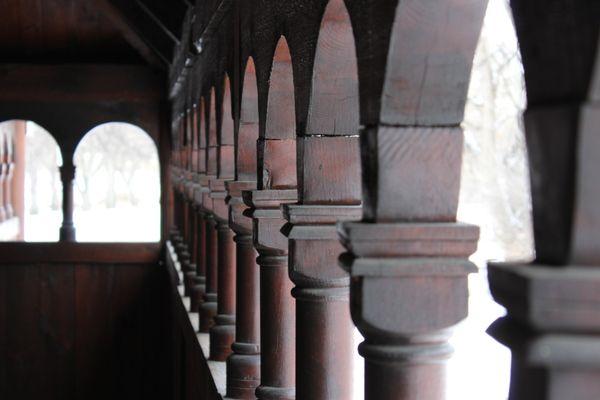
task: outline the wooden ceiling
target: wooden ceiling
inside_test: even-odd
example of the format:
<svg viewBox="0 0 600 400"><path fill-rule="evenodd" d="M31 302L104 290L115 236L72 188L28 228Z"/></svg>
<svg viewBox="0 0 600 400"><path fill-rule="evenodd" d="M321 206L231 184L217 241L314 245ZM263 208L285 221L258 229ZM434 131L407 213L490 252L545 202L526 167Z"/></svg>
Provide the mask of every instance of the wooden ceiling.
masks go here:
<svg viewBox="0 0 600 400"><path fill-rule="evenodd" d="M187 5L180 0L0 0L0 63L37 63L44 64L67 63L99 63L138 64L147 63L165 66L171 59L176 37L181 33L176 30L181 23Z"/></svg>

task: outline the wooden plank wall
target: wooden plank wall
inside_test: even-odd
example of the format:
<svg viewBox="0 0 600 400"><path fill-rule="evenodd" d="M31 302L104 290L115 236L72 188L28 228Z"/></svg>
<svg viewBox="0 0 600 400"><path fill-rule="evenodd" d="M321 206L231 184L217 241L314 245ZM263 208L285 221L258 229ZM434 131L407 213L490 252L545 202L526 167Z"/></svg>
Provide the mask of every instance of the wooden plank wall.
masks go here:
<svg viewBox="0 0 600 400"><path fill-rule="evenodd" d="M172 382L170 373L171 343L168 279L164 268L155 263L138 264L55 262L54 263L0 264L0 399L88 399L140 399L169 398Z"/></svg>

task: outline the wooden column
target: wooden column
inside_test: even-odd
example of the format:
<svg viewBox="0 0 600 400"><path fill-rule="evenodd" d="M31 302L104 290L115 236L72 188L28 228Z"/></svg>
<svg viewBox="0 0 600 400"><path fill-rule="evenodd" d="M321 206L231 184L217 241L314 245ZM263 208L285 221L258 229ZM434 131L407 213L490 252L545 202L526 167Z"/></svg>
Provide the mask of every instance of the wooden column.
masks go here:
<svg viewBox="0 0 600 400"><path fill-rule="evenodd" d="M196 150L193 154L195 169L193 176L193 209L196 226L196 248L195 274L193 280L191 292L191 311L200 312L200 308L206 293L206 277L207 255L206 250L207 246L206 237L207 234L206 227L205 213L202 206L203 195L202 188L202 182L206 174L206 137L205 106L203 98L200 97L198 103L194 108L193 129L193 135L196 145Z"/></svg>
<svg viewBox="0 0 600 400"><path fill-rule="evenodd" d="M290 54L286 40L282 37L278 42L273 59L268 89L266 123L259 127L258 154L258 190L244 192L244 200L250 208L248 215L252 216L254 229L254 242L259 254L257 261L260 266L261 381L256 393L258 399L295 399L295 302L291 294L292 284L288 276L288 268L287 257L288 247L286 238L280 231L285 222L280 209L281 204L295 202L297 198L296 180L295 127L295 116L293 74Z"/></svg>
<svg viewBox="0 0 600 400"><path fill-rule="evenodd" d="M344 400L352 398L353 328L349 310L349 279L347 273L338 267L337 259L343 249L337 238L336 221L359 219L361 197L358 128L358 85L355 46L349 17L343 1L333 0L327 4L321 23L317 44L312 77L308 82L312 87L305 131L297 138L298 170L298 203L284 207L284 213L289 225L285 228L289 242L290 277L295 285L292 293L296 299L296 355L296 398L302 400Z"/></svg>
<svg viewBox="0 0 600 400"><path fill-rule="evenodd" d="M186 166L184 174L183 194L184 220L187 251L188 255L182 265L182 270L184 274L184 280L185 296L192 297L192 292L195 285L197 253L196 238L197 230L195 214L195 206L194 197L196 184L194 179L196 164L194 156L197 151L197 145L194 134L195 132L193 122L193 109L191 106L186 109L184 116L184 131L187 145L185 155L185 162ZM195 307L198 301L194 301Z"/></svg>
<svg viewBox="0 0 600 400"><path fill-rule="evenodd" d="M256 260L257 255L253 245L252 228L252 219L243 214L248 208L243 202L242 191L256 189L256 142L258 135L258 119L257 86L254 63L251 57L247 62L244 76L239 121L235 143L235 180L226 182L229 210L229 225L235 233L237 278L236 289L236 341L232 346L233 354L227 359L227 399L255 399L255 391L260 382L260 327L259 270Z"/></svg>
<svg viewBox="0 0 600 400"><path fill-rule="evenodd" d="M7 139L8 133L3 130L0 133L0 223L8 219L6 209L5 198L4 194L5 188L5 184L8 173L8 156Z"/></svg>
<svg viewBox="0 0 600 400"><path fill-rule="evenodd" d="M6 144L5 157L5 167L4 180L3 182L4 186L2 191L4 208L6 219L11 219L14 215L14 211L12 203L12 190L14 171L15 167L14 160L14 135L17 127L14 127L9 134L5 135Z"/></svg>
<svg viewBox="0 0 600 400"><path fill-rule="evenodd" d="M218 155L217 160L217 177L209 180L210 194L213 204L212 209L218 233L218 311L215 320L215 325L210 331L210 358L214 360L225 361L231 353L231 346L235 337L235 294L236 271L235 244L233 240L233 232L229 227L229 211L225 199L227 195L225 188L225 182L234 178L234 140L233 123L230 104L230 89L229 80L225 76L224 99L217 99L215 89L212 90L209 135L218 137L215 149ZM227 104L227 112L223 112L223 103Z"/></svg>
<svg viewBox="0 0 600 400"><path fill-rule="evenodd" d="M65 242L74 242L76 239L76 233L73 218L74 207L73 190L76 168L71 161L71 154L67 157L64 157L63 165L60 168L60 174L63 190L63 198L62 202L63 218L59 234L60 241Z"/></svg>
<svg viewBox="0 0 600 400"><path fill-rule="evenodd" d="M600 398L600 314L598 304L600 284L600 192L598 185L600 138L600 70L599 35L600 5L594 1L569 2L565 0L552 2L512 0L511 4L525 72L528 104L524 118L526 139L529 156L536 257L531 264L490 264L488 277L493 297L506 308L508 315L492 325L489 333L512 350L512 364L510 400L539 399L545 400L574 399L590 400Z"/></svg>
<svg viewBox="0 0 600 400"><path fill-rule="evenodd" d="M15 127L13 140L14 146L13 161L15 166L14 169L12 184L12 203L14 211L14 215L19 218L19 233L15 240L24 240L25 216L25 203L24 199L25 195L24 191L25 186L26 150L26 121L15 121Z"/></svg>
<svg viewBox="0 0 600 400"><path fill-rule="evenodd" d="M204 214L205 228L206 291L203 302L200 309L200 332L209 332L214 323L214 317L217 313L218 269L217 237L216 222L213 213L213 202L210 196L211 193L209 183L212 179L216 178L217 170L217 135L216 128L211 128L211 126L216 126L216 121L210 120L210 110L211 104L215 101L214 93L204 98L205 145L204 149L206 170L204 175L200 175L201 199L201 206Z"/></svg>
<svg viewBox="0 0 600 400"><path fill-rule="evenodd" d="M486 1L451 1L435 0L424 7L417 1L383 3L372 1L365 7L352 6L355 37L357 42L361 88L361 145L363 185L363 218L361 222L345 222L339 227L343 243L349 251L340 257L342 266L351 274L351 310L354 321L365 339L358 350L365 359L365 400L439 400L445 398L445 362L452 352L447 341L452 327L467 315L467 275L476 269L467 259L477 248L478 227L456 222L463 146L462 120L472 61L486 6Z"/></svg>

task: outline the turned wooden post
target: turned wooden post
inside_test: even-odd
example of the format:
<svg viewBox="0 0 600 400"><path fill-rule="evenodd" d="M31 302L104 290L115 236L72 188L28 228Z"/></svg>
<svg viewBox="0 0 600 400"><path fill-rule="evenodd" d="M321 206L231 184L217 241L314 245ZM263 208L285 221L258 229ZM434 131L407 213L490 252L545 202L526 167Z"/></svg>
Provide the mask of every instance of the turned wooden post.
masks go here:
<svg viewBox="0 0 600 400"><path fill-rule="evenodd" d="M202 187L201 183L206 175L206 137L205 106L203 98L201 98L195 110L193 123L194 135L197 145L196 151L194 157L196 169L193 178L193 195L194 213L196 221L196 268L193 286L191 290L191 307L192 311L200 312L200 308L207 290L206 289L207 284L206 280L207 258L206 226L205 213L202 206Z"/></svg>
<svg viewBox="0 0 600 400"><path fill-rule="evenodd" d="M361 210L360 165L358 131L358 82L354 40L347 10L342 0L332 0L327 5L321 22L312 75L305 83L312 86L305 131L298 138L298 203L284 207L284 213L289 225L285 228L289 242L290 277L295 285L292 293L296 299L296 355L296 398L302 400L344 400L352 398L353 328L349 310L349 277L337 264L337 258L343 249L337 238L336 221L359 219Z"/></svg>
<svg viewBox="0 0 600 400"><path fill-rule="evenodd" d="M10 219L14 216L14 212L12 204L12 189L14 170L15 166L13 157L14 153L14 148L13 139L14 131L9 134L5 135L6 144L5 155L5 163L6 169L3 182L4 186L2 191L5 217L6 219Z"/></svg>
<svg viewBox="0 0 600 400"><path fill-rule="evenodd" d="M462 120L472 61L486 7L486 1L450 1L436 0L424 7L416 2L369 2L367 7L352 6L350 12L362 16L360 20L353 18L361 85L361 145L363 185L363 217L361 222L346 222L339 225L342 240L348 251L340 257L341 264L351 275L351 310L353 319L366 340L358 348L365 360L365 400L440 400L445 398L445 363L452 351L447 341L453 325L466 317L468 300L467 275L477 269L467 259L477 249L478 227L456 222L463 146Z"/></svg>
<svg viewBox="0 0 600 400"><path fill-rule="evenodd" d="M255 399L255 391L260 382L260 312L259 289L259 270L256 260L257 255L253 245L252 228L252 219L244 215L247 206L243 202L242 191L256 189L256 141L258 137L258 119L257 86L254 63L251 57L246 63L238 124L235 141L235 180L226 182L229 210L229 225L235 233L237 278L236 289L236 340L232 347L233 352L227 361L227 399Z"/></svg>
<svg viewBox="0 0 600 400"><path fill-rule="evenodd" d="M231 353L231 346L235 337L235 294L236 271L235 244L233 240L233 232L229 226L229 211L225 199L227 195L225 188L225 182L234 178L234 130L231 111L230 89L229 80L226 75L223 93L223 100L216 98L216 89L213 89L211 98L210 131L209 135L217 137L216 149L217 153L217 177L209 180L210 194L213 204L212 208L218 234L218 310L214 325L210 331L210 358L214 360L225 361ZM225 103L226 112L223 112L223 103Z"/></svg>
<svg viewBox="0 0 600 400"><path fill-rule="evenodd" d="M71 155L67 155L69 156L64 158L63 164L60 168L60 174L63 191L63 198L62 203L63 217L62 224L60 228L59 237L61 242L74 242L76 239L76 233L73 218L74 207L73 194L73 188L74 184L76 167L71 163Z"/></svg>
<svg viewBox="0 0 600 400"><path fill-rule="evenodd" d="M251 209L246 213L253 218L254 242L259 254L257 261L260 267L261 382L256 391L257 398L262 399L290 400L295 398L295 302L291 294L292 284L288 276L287 254L288 250L287 240L280 230L285 223L280 208L281 204L295 202L297 198L296 179L295 113L294 98L293 72L290 54L285 38L281 37L277 45L273 59L268 88L266 122L258 126L260 136L257 147L258 163L258 190L244 192L244 200Z"/></svg>
<svg viewBox="0 0 600 400"><path fill-rule="evenodd" d="M217 314L218 286L218 242L216 226L217 226L213 213L213 202L210 196L209 182L216 177L217 171L217 135L216 128L210 128L216 125L216 118L214 122L210 119L211 112L210 108L214 100L214 88L209 98L204 100L205 140L205 174L200 175L201 198L201 206L204 213L205 227L206 292L200 310L200 332L209 332L214 323L214 318Z"/></svg>
<svg viewBox="0 0 600 400"><path fill-rule="evenodd" d="M6 138L7 134L3 131L0 131L0 222L6 221L7 217L4 196L4 191L5 183L7 175L8 167L8 150L6 144L7 139Z"/></svg>
<svg viewBox="0 0 600 400"><path fill-rule="evenodd" d="M193 119L194 109L189 107L185 113L184 117L185 129L184 129L187 145L187 149L185 154L186 164L186 168L184 174L183 195L184 203L184 212L187 250L189 255L182 264L182 270L184 274L184 281L185 295L189 297L193 296L193 289L196 283L197 269L196 265L197 257L197 230L195 214L195 200L194 196L196 187L195 176L197 164L194 156L197 155L197 147L194 123ZM193 302L195 308L198 304L197 299ZM192 304L190 300L190 309Z"/></svg>
<svg viewBox="0 0 600 400"><path fill-rule="evenodd" d="M25 187L26 149L26 135L27 123L24 121L14 121L13 152L13 158L14 168L11 193L12 193L12 206L14 211L14 215L19 219L19 233L15 240L24 240L25 226Z"/></svg>
<svg viewBox="0 0 600 400"><path fill-rule="evenodd" d="M564 0L550 4L540 1L511 0L511 4L524 67L527 92L527 110L524 116L530 170L536 257L531 264L490 264L488 278L494 299L506 307L508 315L493 324L488 332L512 350L512 367L509 399L514 400L536 399L545 400L573 399L588 400L600 398L600 309L597 302L600 289L600 199L599 181L600 71L599 33L600 7L596 1L571 2Z"/></svg>

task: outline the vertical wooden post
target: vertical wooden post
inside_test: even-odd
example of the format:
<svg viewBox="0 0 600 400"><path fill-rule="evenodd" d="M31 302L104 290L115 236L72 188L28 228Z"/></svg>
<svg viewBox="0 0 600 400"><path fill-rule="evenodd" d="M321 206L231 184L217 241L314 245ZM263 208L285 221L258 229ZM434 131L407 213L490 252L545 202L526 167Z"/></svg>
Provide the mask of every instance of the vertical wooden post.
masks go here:
<svg viewBox="0 0 600 400"><path fill-rule="evenodd" d="M280 209L281 204L292 202L297 200L295 155L295 116L293 74L291 58L286 40L282 36L276 47L269 79L270 84L267 99L267 113L264 126L259 126L260 137L257 145L258 166L258 190L244 192L244 200L250 208L248 215L252 216L254 229L254 243L259 255L257 261L260 267L261 382L256 392L257 399L268 399L286 400L295 399L295 302L291 294L292 284L288 276L287 254L288 250L286 237L280 232L285 222ZM256 114L255 121L260 120Z"/></svg>
<svg viewBox="0 0 600 400"><path fill-rule="evenodd" d="M225 361L231 353L231 346L235 337L235 292L236 272L235 243L233 239L233 232L229 227L229 212L226 201L225 181L231 180L234 176L234 134L231 107L229 78L225 77L224 100L217 99L216 90L212 90L209 134L217 138L215 149L217 156L217 176L209 181L210 195L213 204L212 209L218 233L218 306L215 324L210 331L210 358L214 360ZM225 103L226 112L223 112L223 103Z"/></svg>
<svg viewBox="0 0 600 400"><path fill-rule="evenodd" d="M358 350L365 359L365 400L440 400L445 398L445 362L452 350L447 341L452 327L467 315L467 274L476 270L467 258L475 251L478 238L478 227L456 222L463 146L462 121L472 61L487 1L450 1L436 0L424 7L416 2L371 2L365 7L353 6L349 11L362 18L354 19L361 84L361 145L363 185L363 218L361 222L344 222L338 227L348 252L340 257L341 264L351 275L351 310L354 321L365 338Z"/></svg>
<svg viewBox="0 0 600 400"><path fill-rule="evenodd" d="M204 98L205 146L205 174L200 176L201 196L201 204L204 214L206 237L205 236L206 262L206 291L203 303L200 310L200 332L209 332L214 323L214 317L217 313L218 269L217 237L216 224L213 213L213 202L210 196L210 191L209 182L216 177L217 171L217 142L216 119L211 120L211 104L216 101L213 89L208 99Z"/></svg>
<svg viewBox="0 0 600 400"><path fill-rule="evenodd" d="M196 168L196 172L194 176L193 194L194 212L196 220L196 274L191 295L191 310L200 312L200 307L203 302L206 291L206 270L207 266L206 239L207 232L206 227L205 213L202 206L202 187L201 183L206 174L206 137L205 106L203 98L200 98L197 107L195 108L194 123L194 135L197 145L197 149L194 157Z"/></svg>
<svg viewBox="0 0 600 400"><path fill-rule="evenodd" d="M255 399L255 391L260 382L260 313L259 290L259 270L256 260L257 255L253 245L252 230L252 219L244 215L247 208L242 199L242 191L256 189L256 140L258 136L258 121L257 86L253 59L247 61L244 77L239 120L235 142L235 180L226 182L229 210L229 225L235 233L237 277L236 292L236 340L232 347L233 352L227 361L227 399Z"/></svg>
<svg viewBox="0 0 600 400"><path fill-rule="evenodd" d="M12 202L15 216L19 218L19 233L16 239L19 240L24 240L25 218L25 204L24 200L25 194L24 192L25 188L26 148L26 121L15 121L14 144L14 162L15 166L12 185Z"/></svg>
<svg viewBox="0 0 600 400"><path fill-rule="evenodd" d="M7 138L6 140L7 133L2 130L0 133L0 222L6 221L7 217L4 192L5 190L5 185L8 169L7 163L8 159Z"/></svg>
<svg viewBox="0 0 600 400"><path fill-rule="evenodd" d="M342 0L330 0L325 9L318 38L312 76L306 83L312 87L305 131L297 138L298 168L298 204L288 205L283 210L289 225L285 228L289 242L290 277L296 286L292 292L296 300L296 355L296 397L300 400L343 400L352 398L353 328L349 310L349 279L347 273L337 266L337 257L344 250L337 239L336 224L339 220L354 220L360 218L361 208L360 166L358 132L358 81L354 39L347 10ZM334 72L337 79L330 79Z"/></svg>
<svg viewBox="0 0 600 400"><path fill-rule="evenodd" d="M61 241L66 242L74 242L76 239L76 233L73 218L74 207L73 190L76 169L71 160L70 154L68 157L64 157L63 165L60 168L60 174L63 190L63 200L62 202L63 218L59 236Z"/></svg>
<svg viewBox="0 0 600 400"><path fill-rule="evenodd" d="M524 121L530 168L536 260L526 265L490 264L488 277L493 297L506 308L508 315L493 324L489 333L512 350L510 400L539 399L547 400L570 399L590 400L600 398L600 359L596 350L600 347L600 314L597 301L600 285L600 192L598 188L600 103L600 73L599 30L600 8L595 1L570 2L565 0L550 4L540 1L512 0L511 4L524 67L528 101Z"/></svg>
<svg viewBox="0 0 600 400"><path fill-rule="evenodd" d="M12 203L12 190L14 171L15 167L14 160L14 136L16 132L16 124L7 136L5 135L6 144L5 157L6 170L4 178L3 200L6 219L11 219L14 215L14 211Z"/></svg>

